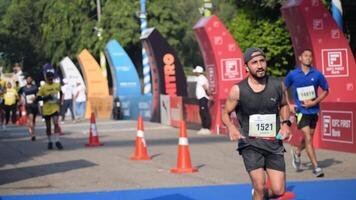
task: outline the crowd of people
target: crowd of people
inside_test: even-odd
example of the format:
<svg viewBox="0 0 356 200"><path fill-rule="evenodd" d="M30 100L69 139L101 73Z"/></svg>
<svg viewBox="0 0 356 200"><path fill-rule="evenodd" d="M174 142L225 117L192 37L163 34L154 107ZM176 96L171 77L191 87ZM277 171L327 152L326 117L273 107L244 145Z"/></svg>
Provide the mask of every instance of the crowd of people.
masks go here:
<svg viewBox="0 0 356 200"><path fill-rule="evenodd" d="M67 111L69 110L72 122L75 123L84 119L85 115L86 97L86 91L84 86L79 82L74 85L69 83L68 79L55 79L53 71L46 71L45 74L44 81L41 81L38 86L30 75L23 76L21 69L18 64L16 64L12 76L8 77L0 76L0 129L3 131L7 131L9 123L15 124L19 124L20 119L26 115L26 123L28 127L28 132L29 136L32 141L36 141L36 131L35 129L37 116L42 115L42 121L45 121L48 140L48 149L53 149L53 142L58 149L63 149L63 146L59 140L59 136L61 132L60 123L64 123ZM54 129L52 132L51 123L52 121L54 125Z"/></svg>

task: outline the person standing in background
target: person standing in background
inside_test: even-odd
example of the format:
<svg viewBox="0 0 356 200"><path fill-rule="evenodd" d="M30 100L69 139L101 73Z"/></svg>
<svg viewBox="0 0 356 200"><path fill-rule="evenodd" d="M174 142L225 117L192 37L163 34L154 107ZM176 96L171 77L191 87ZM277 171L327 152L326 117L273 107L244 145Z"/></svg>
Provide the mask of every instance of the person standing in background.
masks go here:
<svg viewBox="0 0 356 200"><path fill-rule="evenodd" d="M86 99L86 92L85 87L80 83L82 82L77 82L77 86L76 86L74 94L75 102L76 117L79 121L84 119L85 117Z"/></svg>
<svg viewBox="0 0 356 200"><path fill-rule="evenodd" d="M68 109L70 110L72 121L76 120L75 119L73 108L73 90L72 86L68 84L68 80L64 78L63 81L64 85L61 88L61 90L63 94L63 100L61 103L61 114L62 120L61 118L62 123L64 123L65 117L65 115Z"/></svg>
<svg viewBox="0 0 356 200"><path fill-rule="evenodd" d="M7 131L6 130L10 119L10 112L11 114L12 123L15 124L16 122L16 114L17 102L19 98L18 93L14 87L13 86L11 82L7 82L6 87L7 85L4 96L4 101L5 119L5 125L3 125L3 130Z"/></svg>
<svg viewBox="0 0 356 200"><path fill-rule="evenodd" d="M211 133L210 129L211 125L211 118L208 104L209 102L209 95L211 95L211 93L209 89L209 84L208 80L204 74L205 72L204 68L200 66L196 66L193 71L197 76L196 95L197 100L198 98L199 106L199 112L202 123L202 127L197 133L197 134L202 135L210 135Z"/></svg>

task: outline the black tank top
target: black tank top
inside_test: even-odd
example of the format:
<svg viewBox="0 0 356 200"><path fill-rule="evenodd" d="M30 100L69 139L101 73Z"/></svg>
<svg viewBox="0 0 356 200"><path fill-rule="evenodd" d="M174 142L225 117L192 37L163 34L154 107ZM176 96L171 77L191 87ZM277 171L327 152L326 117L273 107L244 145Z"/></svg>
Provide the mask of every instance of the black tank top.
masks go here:
<svg viewBox="0 0 356 200"><path fill-rule="evenodd" d="M247 138L243 140L239 140L239 149L243 148L249 145L255 146L259 148L267 150L271 152L279 153L283 152L284 148L281 140L268 140L257 138L249 138L249 116L255 114L276 114L276 135L280 128L280 121L279 112L283 95L282 82L272 77L266 76L266 86L262 91L258 92L254 92L248 83L248 78L246 78L239 83L238 83L240 94L238 105L235 110L240 124L240 128L241 134Z"/></svg>

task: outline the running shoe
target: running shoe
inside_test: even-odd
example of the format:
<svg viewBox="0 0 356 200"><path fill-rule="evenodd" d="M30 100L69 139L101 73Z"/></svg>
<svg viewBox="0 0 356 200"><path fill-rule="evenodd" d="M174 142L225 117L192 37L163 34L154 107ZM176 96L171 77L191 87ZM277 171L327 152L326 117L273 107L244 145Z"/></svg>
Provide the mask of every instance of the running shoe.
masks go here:
<svg viewBox="0 0 356 200"><path fill-rule="evenodd" d="M320 167L315 167L317 168L314 168L313 172L312 172L315 177L323 177L324 176L324 172L323 171Z"/></svg>
<svg viewBox="0 0 356 200"><path fill-rule="evenodd" d="M53 144L54 143L50 142L48 144L48 150L52 150L53 148Z"/></svg>
<svg viewBox="0 0 356 200"><path fill-rule="evenodd" d="M293 151L293 147L291 150L292 160L292 165L294 169L298 172L299 171L301 171L301 161L300 156L298 156L294 150Z"/></svg>
<svg viewBox="0 0 356 200"><path fill-rule="evenodd" d="M62 145L58 140L55 144L58 150L59 148L59 150L63 149L63 146Z"/></svg>
<svg viewBox="0 0 356 200"><path fill-rule="evenodd" d="M31 141L35 141L36 139L35 135L34 137L33 135L31 138Z"/></svg>

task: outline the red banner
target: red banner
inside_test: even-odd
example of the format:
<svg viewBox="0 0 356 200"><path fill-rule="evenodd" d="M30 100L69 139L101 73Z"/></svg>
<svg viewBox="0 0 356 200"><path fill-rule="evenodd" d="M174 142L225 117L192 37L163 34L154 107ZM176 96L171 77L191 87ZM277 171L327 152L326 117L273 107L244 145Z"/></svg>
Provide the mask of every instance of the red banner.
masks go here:
<svg viewBox="0 0 356 200"><path fill-rule="evenodd" d="M246 72L244 68L243 55L239 47L231 35L220 20L215 16L211 16L209 17L202 17L194 27L195 34L204 58L205 68L208 74L209 85L213 92L213 103L210 111L213 113L212 118L212 125L211 129L213 134L217 134L221 133L226 134L226 131L221 119L221 112L222 108L225 103L229 91L232 86L242 80L246 76Z"/></svg>

